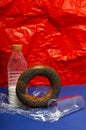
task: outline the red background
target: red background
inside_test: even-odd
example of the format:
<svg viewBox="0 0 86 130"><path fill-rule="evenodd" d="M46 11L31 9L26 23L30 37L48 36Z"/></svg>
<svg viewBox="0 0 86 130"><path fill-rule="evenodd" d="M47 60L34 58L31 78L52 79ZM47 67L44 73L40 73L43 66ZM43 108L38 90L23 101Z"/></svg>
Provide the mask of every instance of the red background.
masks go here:
<svg viewBox="0 0 86 130"><path fill-rule="evenodd" d="M20 0L1 0L0 3L0 86L6 86L7 84L7 67L8 61L12 51L11 49L11 45L15 43L22 44L23 46L23 53L28 63L28 67L29 67L36 64L41 64L48 65L54 68L60 76L61 78L62 85L81 84L85 84L86 82L86 0Z"/></svg>

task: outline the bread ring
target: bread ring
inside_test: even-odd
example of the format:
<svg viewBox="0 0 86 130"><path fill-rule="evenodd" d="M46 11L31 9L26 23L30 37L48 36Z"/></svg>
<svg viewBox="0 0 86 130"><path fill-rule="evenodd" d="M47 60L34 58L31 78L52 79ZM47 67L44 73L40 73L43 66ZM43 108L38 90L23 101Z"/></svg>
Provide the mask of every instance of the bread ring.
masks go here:
<svg viewBox="0 0 86 130"><path fill-rule="evenodd" d="M20 101L25 105L32 108L47 107L48 103L50 99L56 99L60 91L61 86L60 82L60 78L59 77L53 68L47 66L39 65L35 65L37 66L33 66L25 71L25 72L22 73L18 80L16 88L16 93ZM39 97L33 96L26 92L27 85L29 81L35 77L36 76L44 76L49 80L50 84L50 88L48 92L44 95L41 97Z"/></svg>

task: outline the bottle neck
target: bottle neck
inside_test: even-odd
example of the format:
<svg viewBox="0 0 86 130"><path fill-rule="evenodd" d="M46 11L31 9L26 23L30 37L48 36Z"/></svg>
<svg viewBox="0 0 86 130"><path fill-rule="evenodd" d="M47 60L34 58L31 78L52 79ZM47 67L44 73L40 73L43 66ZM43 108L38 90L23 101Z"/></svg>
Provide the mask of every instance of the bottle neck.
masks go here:
<svg viewBox="0 0 86 130"><path fill-rule="evenodd" d="M17 54L17 55L22 53L22 51L20 50L12 50L12 54Z"/></svg>
<svg viewBox="0 0 86 130"><path fill-rule="evenodd" d="M17 58L15 57L19 58L17 57L23 57L22 51L20 50L13 50L12 53L11 57Z"/></svg>

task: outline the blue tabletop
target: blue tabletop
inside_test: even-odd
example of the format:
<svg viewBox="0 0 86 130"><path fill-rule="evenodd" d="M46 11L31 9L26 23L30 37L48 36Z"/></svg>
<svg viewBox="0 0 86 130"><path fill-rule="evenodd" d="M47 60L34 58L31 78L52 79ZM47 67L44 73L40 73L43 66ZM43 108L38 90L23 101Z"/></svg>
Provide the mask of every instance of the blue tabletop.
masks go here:
<svg viewBox="0 0 86 130"><path fill-rule="evenodd" d="M81 110L66 116L61 118L60 120L52 123L36 121L36 120L31 119L15 114L14 115L12 114L0 113L0 130L86 130L86 104L84 108L84 109ZM86 85L79 85L75 86L75 85L73 86L68 86L62 87L59 97L70 96L77 94L78 94L82 95L86 102ZM7 93L7 88L0 88L0 92Z"/></svg>

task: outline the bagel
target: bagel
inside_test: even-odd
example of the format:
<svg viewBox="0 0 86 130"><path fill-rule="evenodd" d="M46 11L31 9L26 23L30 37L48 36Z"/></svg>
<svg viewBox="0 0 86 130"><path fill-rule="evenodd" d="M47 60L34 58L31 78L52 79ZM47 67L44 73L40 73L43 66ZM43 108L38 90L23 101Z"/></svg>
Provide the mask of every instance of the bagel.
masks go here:
<svg viewBox="0 0 86 130"><path fill-rule="evenodd" d="M33 66L22 73L19 78L16 86L16 93L20 101L25 105L31 108L34 108L47 107L48 103L50 99L56 99L60 91L61 86L60 81L60 80L59 76L54 69L48 66L38 65L34 65L36 66ZM50 88L48 92L44 95L40 97L33 96L28 93L27 93L26 89L27 91L27 86L30 80L34 78L36 76L44 76L49 80L50 84Z"/></svg>

